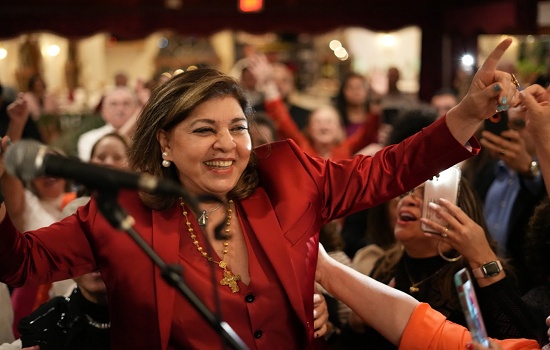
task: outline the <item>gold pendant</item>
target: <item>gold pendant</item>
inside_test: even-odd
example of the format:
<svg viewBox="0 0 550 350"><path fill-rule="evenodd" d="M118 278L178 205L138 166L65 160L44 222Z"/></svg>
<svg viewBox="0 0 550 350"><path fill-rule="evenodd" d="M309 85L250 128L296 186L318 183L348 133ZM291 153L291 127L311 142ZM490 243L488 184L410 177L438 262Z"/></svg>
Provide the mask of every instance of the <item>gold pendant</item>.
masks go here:
<svg viewBox="0 0 550 350"><path fill-rule="evenodd" d="M231 271L224 269L224 276L221 281L220 279L220 284L225 286L226 285L231 289L233 293L235 293L239 291L238 283L236 282L240 280L240 276L238 275L234 275ZM221 266L221 261L220 264Z"/></svg>
<svg viewBox="0 0 550 350"><path fill-rule="evenodd" d="M409 291L411 292L409 293L414 293L419 292L419 288L415 286L410 286Z"/></svg>

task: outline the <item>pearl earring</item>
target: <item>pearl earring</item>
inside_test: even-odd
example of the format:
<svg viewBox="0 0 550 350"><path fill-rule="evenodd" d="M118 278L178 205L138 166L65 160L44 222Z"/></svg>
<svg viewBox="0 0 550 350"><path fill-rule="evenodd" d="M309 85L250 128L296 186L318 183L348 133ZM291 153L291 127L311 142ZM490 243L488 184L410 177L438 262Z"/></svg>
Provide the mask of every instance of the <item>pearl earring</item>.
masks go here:
<svg viewBox="0 0 550 350"><path fill-rule="evenodd" d="M167 160L163 160L162 162L162 166L167 168L170 167L171 163L171 162ZM168 153L167 152L163 152L162 154L163 158L168 156Z"/></svg>

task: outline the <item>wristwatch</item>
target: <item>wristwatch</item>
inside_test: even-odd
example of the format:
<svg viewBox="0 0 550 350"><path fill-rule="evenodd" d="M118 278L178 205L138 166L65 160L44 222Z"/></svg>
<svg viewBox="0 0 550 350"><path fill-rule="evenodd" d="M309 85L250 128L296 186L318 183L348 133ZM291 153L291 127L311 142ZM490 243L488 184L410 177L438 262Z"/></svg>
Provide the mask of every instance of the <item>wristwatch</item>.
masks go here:
<svg viewBox="0 0 550 350"><path fill-rule="evenodd" d="M501 272L503 268L501 263L499 260L495 260L484 264L480 267L478 268L472 269L473 275L477 278L486 278L493 277L497 275Z"/></svg>
<svg viewBox="0 0 550 350"><path fill-rule="evenodd" d="M529 169L529 175L533 177L534 178L539 176L541 172L540 169L539 164L537 161L533 160L530 164Z"/></svg>

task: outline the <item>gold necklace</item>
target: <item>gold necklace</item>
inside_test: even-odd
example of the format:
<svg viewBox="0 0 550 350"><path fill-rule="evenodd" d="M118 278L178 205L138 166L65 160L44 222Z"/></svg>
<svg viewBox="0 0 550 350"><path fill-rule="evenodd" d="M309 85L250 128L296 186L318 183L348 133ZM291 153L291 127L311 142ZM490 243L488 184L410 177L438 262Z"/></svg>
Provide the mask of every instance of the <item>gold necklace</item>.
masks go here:
<svg viewBox="0 0 550 350"><path fill-rule="evenodd" d="M202 212L198 219L198 221L199 225L204 227L206 226L208 221L209 215L219 209L221 205L221 203L219 203L215 208L207 212L206 210L202 210Z"/></svg>
<svg viewBox="0 0 550 350"><path fill-rule="evenodd" d="M180 197L180 204L182 208L182 212L186 220L187 229L193 242L197 249L205 259L218 265L223 271L223 277L220 281L220 284L229 287L233 293L239 292L239 288L237 282L241 280L240 275L232 273L228 268L227 262L225 261L225 257L228 251L229 242L228 238L223 243L222 259L218 262L213 259L204 249L200 244L188 219L188 213L185 207L185 203L183 202L183 198ZM229 237L230 230L229 229L231 223L232 213L231 204L232 206L233 201L229 199L228 203L226 228L225 231L225 236ZM210 212L212 212L218 208L216 208Z"/></svg>
<svg viewBox="0 0 550 350"><path fill-rule="evenodd" d="M418 282L414 282L409 271L408 266L406 260L403 260L405 271L409 280L411 284L412 285L408 288L411 294L419 292L419 286L423 283L439 274L447 265L445 265L440 268L435 272L427 277Z"/></svg>

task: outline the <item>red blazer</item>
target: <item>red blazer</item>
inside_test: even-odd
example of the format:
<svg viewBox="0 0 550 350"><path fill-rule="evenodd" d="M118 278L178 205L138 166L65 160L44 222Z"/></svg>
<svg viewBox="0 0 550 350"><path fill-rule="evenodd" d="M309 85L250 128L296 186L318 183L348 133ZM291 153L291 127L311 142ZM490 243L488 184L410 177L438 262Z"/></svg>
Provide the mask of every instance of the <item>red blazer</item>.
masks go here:
<svg viewBox="0 0 550 350"><path fill-rule="evenodd" d="M469 140L475 151L470 152L452 137L443 118L401 144L384 149L373 157L359 156L338 163L308 156L290 139L257 148L260 185L252 195L240 202L239 216L246 215L259 242L269 259L288 296L294 311L303 324L310 343L313 338L313 312L312 297L318 246L318 232L323 224L398 196L439 172L477 152L479 145L475 139ZM24 234L18 233L7 218L0 225L0 279L8 284L43 283L74 277L99 269L107 285L112 325L112 349L167 349L174 306L175 291L163 281L158 270L128 235L112 228L97 210L94 199L89 204L80 208L77 213L49 227ZM180 209L176 206L164 211L152 211L141 203L136 193L124 191L119 194L119 203L136 221L134 228L168 264L177 262L179 235L185 231ZM284 344L273 344L273 348L283 348ZM292 348L292 344L286 344L286 348Z"/></svg>

